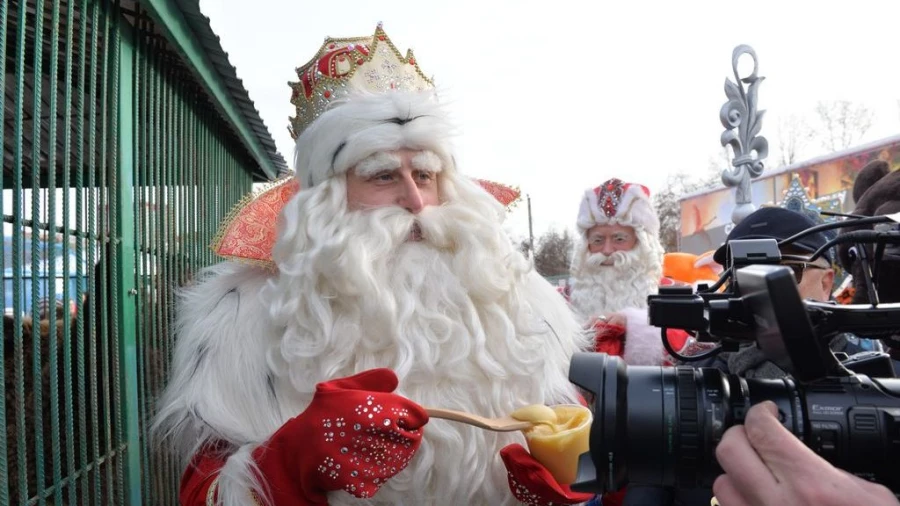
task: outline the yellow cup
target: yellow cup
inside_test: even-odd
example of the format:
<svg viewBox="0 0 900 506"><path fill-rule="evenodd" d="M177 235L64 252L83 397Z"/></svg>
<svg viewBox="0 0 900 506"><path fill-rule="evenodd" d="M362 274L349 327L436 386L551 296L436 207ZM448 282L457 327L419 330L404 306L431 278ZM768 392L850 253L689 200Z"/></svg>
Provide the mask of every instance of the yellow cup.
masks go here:
<svg viewBox="0 0 900 506"><path fill-rule="evenodd" d="M525 431L525 435L530 453L535 459L546 467L560 484L568 485L575 481L577 474L577 466L580 455L589 451L589 437L592 418L592 413L588 408L580 405L559 405L551 407L558 417L557 423L551 427L543 424L538 424L534 427Z"/></svg>

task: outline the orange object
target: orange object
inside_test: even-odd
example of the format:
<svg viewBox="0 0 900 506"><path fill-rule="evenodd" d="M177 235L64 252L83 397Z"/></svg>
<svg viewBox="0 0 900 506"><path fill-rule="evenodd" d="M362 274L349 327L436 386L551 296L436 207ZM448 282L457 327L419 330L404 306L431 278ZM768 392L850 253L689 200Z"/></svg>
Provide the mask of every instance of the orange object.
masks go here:
<svg viewBox="0 0 900 506"><path fill-rule="evenodd" d="M681 252L666 253L663 258L663 276L677 283L692 285L702 282L707 282L711 284L717 281L723 269L712 258L713 251L699 255Z"/></svg>
<svg viewBox="0 0 900 506"><path fill-rule="evenodd" d="M855 294L855 287L849 285L840 290L834 297L835 301L841 304L852 304L853 299Z"/></svg>

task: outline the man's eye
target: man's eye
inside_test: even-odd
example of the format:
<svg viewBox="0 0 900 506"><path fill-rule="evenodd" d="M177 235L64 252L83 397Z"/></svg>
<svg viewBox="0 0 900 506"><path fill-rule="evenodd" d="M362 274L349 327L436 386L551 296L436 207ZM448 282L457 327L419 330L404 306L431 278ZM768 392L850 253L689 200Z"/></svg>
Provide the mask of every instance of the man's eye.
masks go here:
<svg viewBox="0 0 900 506"><path fill-rule="evenodd" d="M418 179L421 181L430 181L434 179L434 174L430 172L424 171L422 171L418 173Z"/></svg>
<svg viewBox="0 0 900 506"><path fill-rule="evenodd" d="M372 177L373 182L374 181L389 181L393 180L393 174L385 172L386 173L379 173Z"/></svg>

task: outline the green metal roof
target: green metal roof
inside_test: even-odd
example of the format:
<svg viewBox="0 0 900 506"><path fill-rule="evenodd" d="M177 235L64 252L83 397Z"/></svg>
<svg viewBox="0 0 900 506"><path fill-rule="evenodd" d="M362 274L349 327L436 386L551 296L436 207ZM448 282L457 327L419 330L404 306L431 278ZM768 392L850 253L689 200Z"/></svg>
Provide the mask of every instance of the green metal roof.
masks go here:
<svg viewBox="0 0 900 506"><path fill-rule="evenodd" d="M213 102L227 120L233 125L237 134L259 166L259 172L253 173L256 180L270 180L289 171L285 160L278 152L274 141L237 74L226 53L222 48L219 37L214 33L209 23L209 18L202 14L198 0L141 0L140 4L147 8L159 26L165 33L170 43L183 57L187 66L195 73L199 81L208 91Z"/></svg>

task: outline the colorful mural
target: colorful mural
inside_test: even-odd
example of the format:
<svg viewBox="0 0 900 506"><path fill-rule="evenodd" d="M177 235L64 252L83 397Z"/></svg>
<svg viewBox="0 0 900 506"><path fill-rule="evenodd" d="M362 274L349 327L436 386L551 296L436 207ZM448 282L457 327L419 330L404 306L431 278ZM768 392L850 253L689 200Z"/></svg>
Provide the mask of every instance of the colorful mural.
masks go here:
<svg viewBox="0 0 900 506"><path fill-rule="evenodd" d="M768 172L752 183L752 199L755 206L780 205L788 193L792 179L796 177L812 202L824 210L850 213L854 208L851 191L856 175L863 166L873 160L879 159L889 162L892 170L900 169L900 135L857 147L853 149L835 153ZM699 254L714 249L723 243L732 226L731 215L734 204L734 190L723 187L712 191L687 197L681 200L681 220L680 251Z"/></svg>

